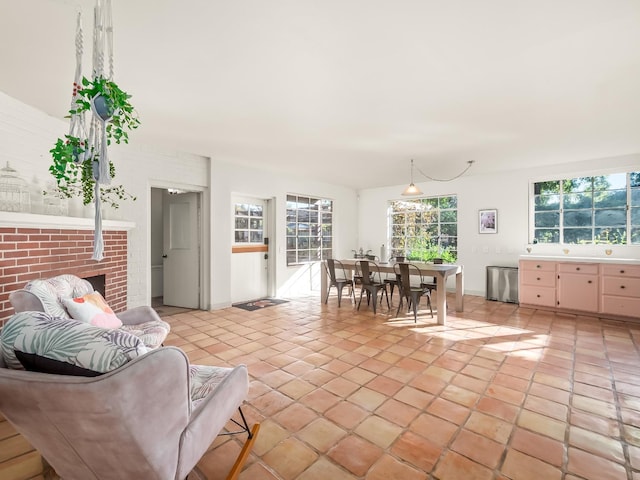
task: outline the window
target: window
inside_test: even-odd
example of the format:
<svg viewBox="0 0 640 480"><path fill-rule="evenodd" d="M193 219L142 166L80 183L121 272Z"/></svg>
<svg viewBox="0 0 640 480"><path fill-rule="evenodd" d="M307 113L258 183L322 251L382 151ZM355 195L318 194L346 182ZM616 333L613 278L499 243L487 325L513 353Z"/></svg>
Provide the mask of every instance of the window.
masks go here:
<svg viewBox="0 0 640 480"><path fill-rule="evenodd" d="M287 227L286 233L287 237L287 265L295 265L323 260L332 256L332 214L333 204L332 200L314 198L306 196L287 195L286 217Z"/></svg>
<svg viewBox="0 0 640 480"><path fill-rule="evenodd" d="M640 244L640 172L631 172L589 177L578 177L569 179L538 182L533 184L533 238L535 243L594 244Z"/></svg>
<svg viewBox="0 0 640 480"><path fill-rule="evenodd" d="M263 243L263 230L264 226L263 213L263 206L246 203L235 204L234 219L235 220L234 235L235 243Z"/></svg>
<svg viewBox="0 0 640 480"><path fill-rule="evenodd" d="M455 262L457 258L458 235L457 230L457 195L432 197L410 200L394 200L389 203L388 214L390 229L390 257L405 256L407 259L429 261L435 258L442 258L447 262Z"/></svg>

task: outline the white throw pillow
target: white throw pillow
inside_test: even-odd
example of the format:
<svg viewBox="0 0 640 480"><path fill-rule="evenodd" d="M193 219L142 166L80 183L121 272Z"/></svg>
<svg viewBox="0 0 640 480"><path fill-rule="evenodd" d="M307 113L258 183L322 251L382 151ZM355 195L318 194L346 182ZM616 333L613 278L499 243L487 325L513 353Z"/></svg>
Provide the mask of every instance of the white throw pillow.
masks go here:
<svg viewBox="0 0 640 480"><path fill-rule="evenodd" d="M108 328L112 329L122 327L122 321L117 317L99 292L95 291L80 297L63 300L65 306L71 317L78 321L102 328Z"/></svg>

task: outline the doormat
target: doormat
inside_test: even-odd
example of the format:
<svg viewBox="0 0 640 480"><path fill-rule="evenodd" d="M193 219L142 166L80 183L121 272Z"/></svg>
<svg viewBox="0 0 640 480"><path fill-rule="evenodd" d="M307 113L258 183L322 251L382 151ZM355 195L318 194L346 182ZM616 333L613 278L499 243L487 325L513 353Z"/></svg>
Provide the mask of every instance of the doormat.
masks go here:
<svg viewBox="0 0 640 480"><path fill-rule="evenodd" d="M234 304L231 306L243 309L249 311L260 310L258 309L289 302L286 300L277 299L269 298L265 298L254 301Z"/></svg>

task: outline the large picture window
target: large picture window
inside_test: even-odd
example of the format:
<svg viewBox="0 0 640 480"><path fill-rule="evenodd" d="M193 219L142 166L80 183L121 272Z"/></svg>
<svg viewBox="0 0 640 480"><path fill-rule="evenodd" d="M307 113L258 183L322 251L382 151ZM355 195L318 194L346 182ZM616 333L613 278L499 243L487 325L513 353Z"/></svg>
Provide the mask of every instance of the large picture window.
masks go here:
<svg viewBox="0 0 640 480"><path fill-rule="evenodd" d="M396 200L389 202L388 214L390 238L389 257L404 256L410 260L430 261L434 258L443 258L445 262L452 263L457 259L458 234L457 227L457 196L450 195L408 200Z"/></svg>
<svg viewBox="0 0 640 480"><path fill-rule="evenodd" d="M640 244L640 172L630 172L588 177L579 177L561 180L553 180L534 183L532 195L533 218L532 239L537 243L588 244Z"/></svg>
<svg viewBox="0 0 640 480"><path fill-rule="evenodd" d="M289 194L287 198L286 212L287 232L287 265L293 265L319 261L332 257L333 202L330 200Z"/></svg>

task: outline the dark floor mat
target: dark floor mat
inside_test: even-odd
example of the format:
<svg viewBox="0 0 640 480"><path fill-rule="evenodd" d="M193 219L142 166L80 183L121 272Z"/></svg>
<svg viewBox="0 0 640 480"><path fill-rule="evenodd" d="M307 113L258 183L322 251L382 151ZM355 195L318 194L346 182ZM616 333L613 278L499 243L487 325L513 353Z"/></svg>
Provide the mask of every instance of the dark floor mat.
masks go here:
<svg viewBox="0 0 640 480"><path fill-rule="evenodd" d="M284 303L287 303L287 300L276 299L270 298L265 298L263 299L255 300L255 301L233 304L233 308L234 307L240 308L248 311L252 311L267 307Z"/></svg>

